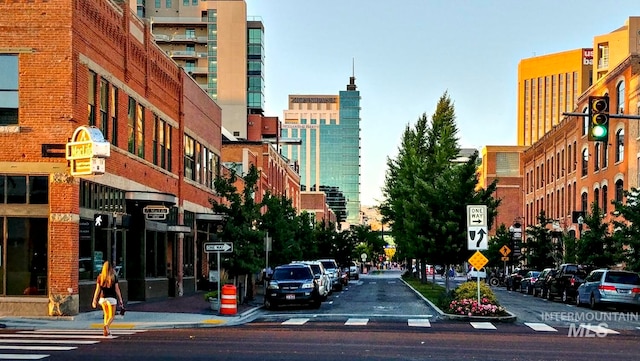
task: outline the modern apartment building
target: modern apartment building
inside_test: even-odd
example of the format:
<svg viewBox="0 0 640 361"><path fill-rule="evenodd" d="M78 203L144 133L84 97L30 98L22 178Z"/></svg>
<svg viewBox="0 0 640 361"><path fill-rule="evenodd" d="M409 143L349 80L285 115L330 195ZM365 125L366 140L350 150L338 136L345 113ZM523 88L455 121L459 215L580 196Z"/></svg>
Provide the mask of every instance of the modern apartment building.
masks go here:
<svg viewBox="0 0 640 361"><path fill-rule="evenodd" d="M530 146L539 140L563 119L562 113L575 111L578 98L592 83L592 62L593 48L582 48L573 50L530 58L521 60L518 66L517 136L517 145Z"/></svg>
<svg viewBox="0 0 640 361"><path fill-rule="evenodd" d="M246 1L242 0L197 0L151 1L147 0L144 6L138 8L138 15L149 19L154 37L159 46L201 86L222 109L223 126L234 138L247 139L247 116L249 112L259 115L262 111L264 94L263 64L264 58L263 49L264 31L261 21L255 18L247 21Z"/></svg>
<svg viewBox="0 0 640 361"><path fill-rule="evenodd" d="M338 221L353 224L360 224L360 94L356 87L355 77L350 77L350 81L345 90L336 95L289 95L288 109L284 111L284 124L282 124L282 139L301 138L301 145L282 144L282 153L289 159L298 163L300 167L300 183L303 191L324 191L327 196L327 202L335 214Z"/></svg>

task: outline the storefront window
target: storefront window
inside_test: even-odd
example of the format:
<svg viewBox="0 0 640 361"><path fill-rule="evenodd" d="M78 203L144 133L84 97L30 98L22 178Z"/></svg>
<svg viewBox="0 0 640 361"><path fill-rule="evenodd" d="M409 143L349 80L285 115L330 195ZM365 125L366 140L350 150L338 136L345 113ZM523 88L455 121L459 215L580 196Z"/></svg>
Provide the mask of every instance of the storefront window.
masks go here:
<svg viewBox="0 0 640 361"><path fill-rule="evenodd" d="M18 218L6 217L6 239L3 243L6 254L6 274L5 278L6 286L6 295L47 295L47 267L48 252L47 248L48 240L48 218Z"/></svg>

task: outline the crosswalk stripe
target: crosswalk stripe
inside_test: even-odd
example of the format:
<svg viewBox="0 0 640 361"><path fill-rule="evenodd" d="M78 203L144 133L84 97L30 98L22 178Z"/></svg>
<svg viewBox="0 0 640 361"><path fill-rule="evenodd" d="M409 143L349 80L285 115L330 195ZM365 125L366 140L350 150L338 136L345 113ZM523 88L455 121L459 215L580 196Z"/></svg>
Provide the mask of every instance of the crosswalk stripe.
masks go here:
<svg viewBox="0 0 640 361"><path fill-rule="evenodd" d="M618 334L620 333L616 331L599 325L587 325L581 324L580 327L585 328L597 334Z"/></svg>
<svg viewBox="0 0 640 361"><path fill-rule="evenodd" d="M11 343L15 344L19 343L40 344L73 344L86 345L99 343L99 340L66 340L44 339L30 339L26 340L22 339L0 339L0 343Z"/></svg>
<svg viewBox="0 0 640 361"><path fill-rule="evenodd" d="M69 346L53 346L31 345L0 345L0 350L18 350L41 351L67 351L77 349L77 347Z"/></svg>
<svg viewBox="0 0 640 361"><path fill-rule="evenodd" d="M37 329L35 330L27 330L19 331L16 333L25 334L68 334L91 335L102 335L103 330L91 330L71 329L67 330L43 329ZM146 331L144 330L115 330L111 329L111 334L124 335L130 335Z"/></svg>
<svg viewBox="0 0 640 361"><path fill-rule="evenodd" d="M408 326L413 327L431 327L430 321L427 319L408 319Z"/></svg>
<svg viewBox="0 0 640 361"><path fill-rule="evenodd" d="M291 318L293 319L289 319L281 323L283 325L302 325L309 321L309 318Z"/></svg>
<svg viewBox="0 0 640 361"><path fill-rule="evenodd" d="M352 326L360 326L367 325L367 324L369 320L366 318L349 318L345 323L345 325Z"/></svg>
<svg viewBox="0 0 640 361"><path fill-rule="evenodd" d="M59 334L55 335L49 334L1 334L0 339L5 338L49 338L54 337L58 338L75 339L95 339L97 338L102 339L106 337L101 334L89 335L64 334ZM116 338L118 336L107 336L112 338Z"/></svg>
<svg viewBox="0 0 640 361"><path fill-rule="evenodd" d="M535 331L549 332L547 331L556 332L558 330L546 324L542 323L523 323Z"/></svg>
<svg viewBox="0 0 640 361"><path fill-rule="evenodd" d="M0 359L5 360L38 360L46 358L50 356L49 354L0 354Z"/></svg>
<svg viewBox="0 0 640 361"><path fill-rule="evenodd" d="M488 322L470 322L471 326L475 328L476 329L496 329L496 328L492 323Z"/></svg>

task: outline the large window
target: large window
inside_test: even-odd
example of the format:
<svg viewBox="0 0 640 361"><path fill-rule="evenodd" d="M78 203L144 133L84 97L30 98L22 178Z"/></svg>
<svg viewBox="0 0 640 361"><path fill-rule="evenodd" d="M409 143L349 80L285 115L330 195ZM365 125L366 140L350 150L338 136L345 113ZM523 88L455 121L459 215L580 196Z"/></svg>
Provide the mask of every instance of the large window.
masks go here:
<svg viewBox="0 0 640 361"><path fill-rule="evenodd" d="M625 83L626 82L622 81L617 85L616 89L617 101L617 106L616 113L621 114L625 113L624 112L625 91Z"/></svg>
<svg viewBox="0 0 640 361"><path fill-rule="evenodd" d="M111 143L116 146L118 145L118 139L117 135L118 129L118 89L111 85L109 92L109 103L110 111L109 111L111 118L111 128L112 132L111 139Z"/></svg>
<svg viewBox="0 0 640 361"><path fill-rule="evenodd" d="M19 107L18 86L18 58L16 55L6 54L0 54L0 69L3 69L0 73L0 126L7 125L13 125L18 124L18 111Z"/></svg>
<svg viewBox="0 0 640 361"><path fill-rule="evenodd" d="M624 193L623 185L623 181L621 180L617 180L615 184L615 201L620 202L622 202Z"/></svg>
<svg viewBox="0 0 640 361"><path fill-rule="evenodd" d="M110 118L109 120L109 110L109 83L103 79L101 79L100 84L100 98L99 96L100 104L100 122L99 127L105 139L109 139L109 132L108 134Z"/></svg>
<svg viewBox="0 0 640 361"><path fill-rule="evenodd" d="M616 132L616 136L615 140L616 144L615 153L615 161L616 163L622 161L624 156L624 129L620 129Z"/></svg>
<svg viewBox="0 0 640 361"><path fill-rule="evenodd" d="M48 253L47 245L48 241L48 218L28 218L0 217L0 221L3 225L0 229L5 228L6 232L0 234L0 244L4 253L2 257L6 262L4 270L4 278L0 283L6 283L4 294L8 296L25 295L47 295Z"/></svg>
<svg viewBox="0 0 640 361"><path fill-rule="evenodd" d="M0 174L0 204L48 204L49 187L48 176L34 176L6 175Z"/></svg>
<svg viewBox="0 0 640 361"><path fill-rule="evenodd" d="M581 175L582 177L587 176L588 172L588 149L584 148L582 152L582 160Z"/></svg>
<svg viewBox="0 0 640 361"><path fill-rule="evenodd" d="M88 123L91 127L96 125L96 88L97 76L95 72L89 70L88 81L87 95L88 103Z"/></svg>
<svg viewBox="0 0 640 361"><path fill-rule="evenodd" d="M167 277L166 258L166 233L162 233L153 231L146 231L146 238L145 250L146 258L146 277Z"/></svg>
<svg viewBox="0 0 640 361"><path fill-rule="evenodd" d="M184 137L185 146L184 167L184 175L186 179L195 180L195 143L194 139L186 135Z"/></svg>

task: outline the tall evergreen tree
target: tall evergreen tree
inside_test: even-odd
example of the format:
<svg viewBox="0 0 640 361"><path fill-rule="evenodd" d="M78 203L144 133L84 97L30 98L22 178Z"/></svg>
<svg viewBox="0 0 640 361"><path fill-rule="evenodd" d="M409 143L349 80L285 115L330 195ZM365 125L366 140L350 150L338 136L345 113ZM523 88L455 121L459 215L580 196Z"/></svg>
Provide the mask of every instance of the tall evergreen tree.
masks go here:
<svg viewBox="0 0 640 361"><path fill-rule="evenodd" d="M553 267L555 264L553 253L554 247L552 239L551 230L547 227L554 222L552 219L546 217L544 210L542 210L537 217L537 223L528 227L526 230L527 238L526 243L523 244L524 250L523 254L527 261L527 265L532 269L543 269L549 267Z"/></svg>
<svg viewBox="0 0 640 361"><path fill-rule="evenodd" d="M615 265L618 258L618 251L615 245L615 241L609 231L609 225L603 222L604 215L598 204L594 202L591 207L591 212L586 214L584 222L588 229L582 232L580 240L577 244L576 254L577 258L580 263L600 268L605 268Z"/></svg>

